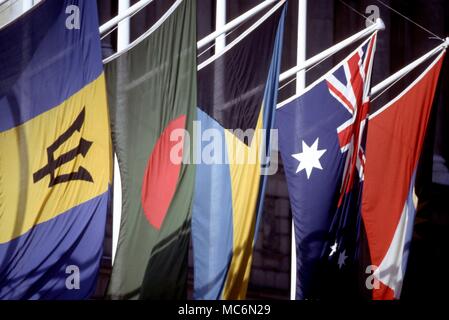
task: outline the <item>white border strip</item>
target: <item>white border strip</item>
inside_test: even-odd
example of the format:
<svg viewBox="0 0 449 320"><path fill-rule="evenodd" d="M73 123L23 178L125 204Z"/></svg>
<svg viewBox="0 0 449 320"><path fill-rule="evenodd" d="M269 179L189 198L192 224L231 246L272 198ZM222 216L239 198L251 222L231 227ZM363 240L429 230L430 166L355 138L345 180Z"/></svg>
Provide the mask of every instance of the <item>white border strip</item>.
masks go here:
<svg viewBox="0 0 449 320"><path fill-rule="evenodd" d="M369 120L373 119L375 117L388 108L396 102L414 87L418 82L422 80L422 78L428 74L429 72L441 58L444 54L447 51L443 48L440 48L442 51L426 69L422 74L418 77L405 89L397 96L389 102L384 106L369 116Z"/></svg>
<svg viewBox="0 0 449 320"><path fill-rule="evenodd" d="M103 60L103 64L106 64L111 61L115 59L124 53L128 52L130 50L136 46L149 36L165 22L168 18L177 8L182 2L184 0L177 0L164 14L151 28L135 40L127 47L124 49L119 51Z"/></svg>
<svg viewBox="0 0 449 320"><path fill-rule="evenodd" d="M266 20L286 2L286 0L281 0L280 2L271 9L262 17L249 28L233 41L228 45L221 51L215 54L211 57L199 65L197 70L199 71L207 66L223 55L232 48L236 45L242 40L249 34L252 32L260 25Z"/></svg>
<svg viewBox="0 0 449 320"><path fill-rule="evenodd" d="M369 42L374 35L375 33L376 35L378 31L374 31L373 34L360 45L346 57L335 66L327 72L322 76L316 80L311 84L291 97L279 103L276 108L278 109L284 106L309 91L319 83L326 79L329 75L333 73L339 68L347 61L349 57L355 53L362 47Z"/></svg>

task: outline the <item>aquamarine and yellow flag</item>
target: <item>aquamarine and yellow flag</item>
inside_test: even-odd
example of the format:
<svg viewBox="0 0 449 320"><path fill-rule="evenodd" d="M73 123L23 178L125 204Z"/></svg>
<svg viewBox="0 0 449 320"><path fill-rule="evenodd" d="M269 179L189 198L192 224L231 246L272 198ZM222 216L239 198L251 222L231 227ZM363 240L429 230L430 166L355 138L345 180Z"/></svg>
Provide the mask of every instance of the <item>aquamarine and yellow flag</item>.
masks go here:
<svg viewBox="0 0 449 320"><path fill-rule="evenodd" d="M102 250L106 215L110 198L111 170L111 143L98 26L96 1L75 1L48 0L42 2L27 14L0 30L0 284L0 299L85 299L94 291Z"/></svg>
<svg viewBox="0 0 449 320"><path fill-rule="evenodd" d="M284 21L286 8L283 1L279 1L270 9L271 15L264 20L260 19L256 23L253 30L242 39L229 43L225 53L213 60L207 60L199 65L198 86L197 131L195 153L196 162L195 185L192 209L192 236L194 263L194 299L245 299L249 279L255 238L262 213L266 176L271 169L269 159L269 144L277 96Z"/></svg>

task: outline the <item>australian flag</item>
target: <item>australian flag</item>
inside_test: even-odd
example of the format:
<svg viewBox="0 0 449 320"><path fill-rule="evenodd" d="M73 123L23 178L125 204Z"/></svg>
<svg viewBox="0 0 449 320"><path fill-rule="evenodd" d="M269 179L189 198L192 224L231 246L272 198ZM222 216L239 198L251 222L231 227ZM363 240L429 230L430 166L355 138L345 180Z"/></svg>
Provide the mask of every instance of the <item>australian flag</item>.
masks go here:
<svg viewBox="0 0 449 320"><path fill-rule="evenodd" d="M276 124L279 134L279 146L286 174L294 222L297 258L296 299L316 299L346 297L354 297L359 295L358 282L350 279L358 276L359 269L356 263L363 226L360 213L361 197L364 176L366 131L369 102L370 79L376 40L376 33L371 37L334 68L299 94L279 106L276 115Z"/></svg>

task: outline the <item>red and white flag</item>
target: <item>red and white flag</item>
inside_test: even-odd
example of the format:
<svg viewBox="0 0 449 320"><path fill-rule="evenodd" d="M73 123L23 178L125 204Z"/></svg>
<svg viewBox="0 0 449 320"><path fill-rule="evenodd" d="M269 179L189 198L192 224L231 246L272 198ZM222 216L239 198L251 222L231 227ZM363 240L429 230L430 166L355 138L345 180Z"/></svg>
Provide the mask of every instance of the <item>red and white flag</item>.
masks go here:
<svg viewBox="0 0 449 320"><path fill-rule="evenodd" d="M362 216L365 228L371 263L374 267L374 280L373 299L398 299L400 296L410 245L415 214L415 208L413 202L413 194L416 171L425 136L436 87L445 52L443 51L417 79L397 97L378 111L370 116L367 135L365 176L362 200Z"/></svg>

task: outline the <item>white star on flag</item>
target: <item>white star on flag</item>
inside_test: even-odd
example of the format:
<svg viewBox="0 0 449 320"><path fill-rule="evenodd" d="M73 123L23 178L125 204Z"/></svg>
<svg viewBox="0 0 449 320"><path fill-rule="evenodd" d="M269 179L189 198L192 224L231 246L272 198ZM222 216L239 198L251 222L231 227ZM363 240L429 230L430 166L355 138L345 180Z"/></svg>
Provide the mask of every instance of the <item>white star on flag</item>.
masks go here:
<svg viewBox="0 0 449 320"><path fill-rule="evenodd" d="M329 255L330 256L332 256L337 250L337 242L335 242L334 245L331 246L330 249L331 247L331 251Z"/></svg>
<svg viewBox="0 0 449 320"><path fill-rule="evenodd" d="M338 260L338 263L340 270L344 264L345 266L345 261L347 257L345 253L345 249L344 251L340 253Z"/></svg>
<svg viewBox="0 0 449 320"><path fill-rule="evenodd" d="M312 172L313 168L316 168L321 170L323 169L319 160L322 156L327 150L326 149L322 150L318 150L319 137L318 137L310 148L303 139L302 144L302 153L292 154L292 157L300 162L296 171L298 173L303 170L306 170L307 178L308 180Z"/></svg>

